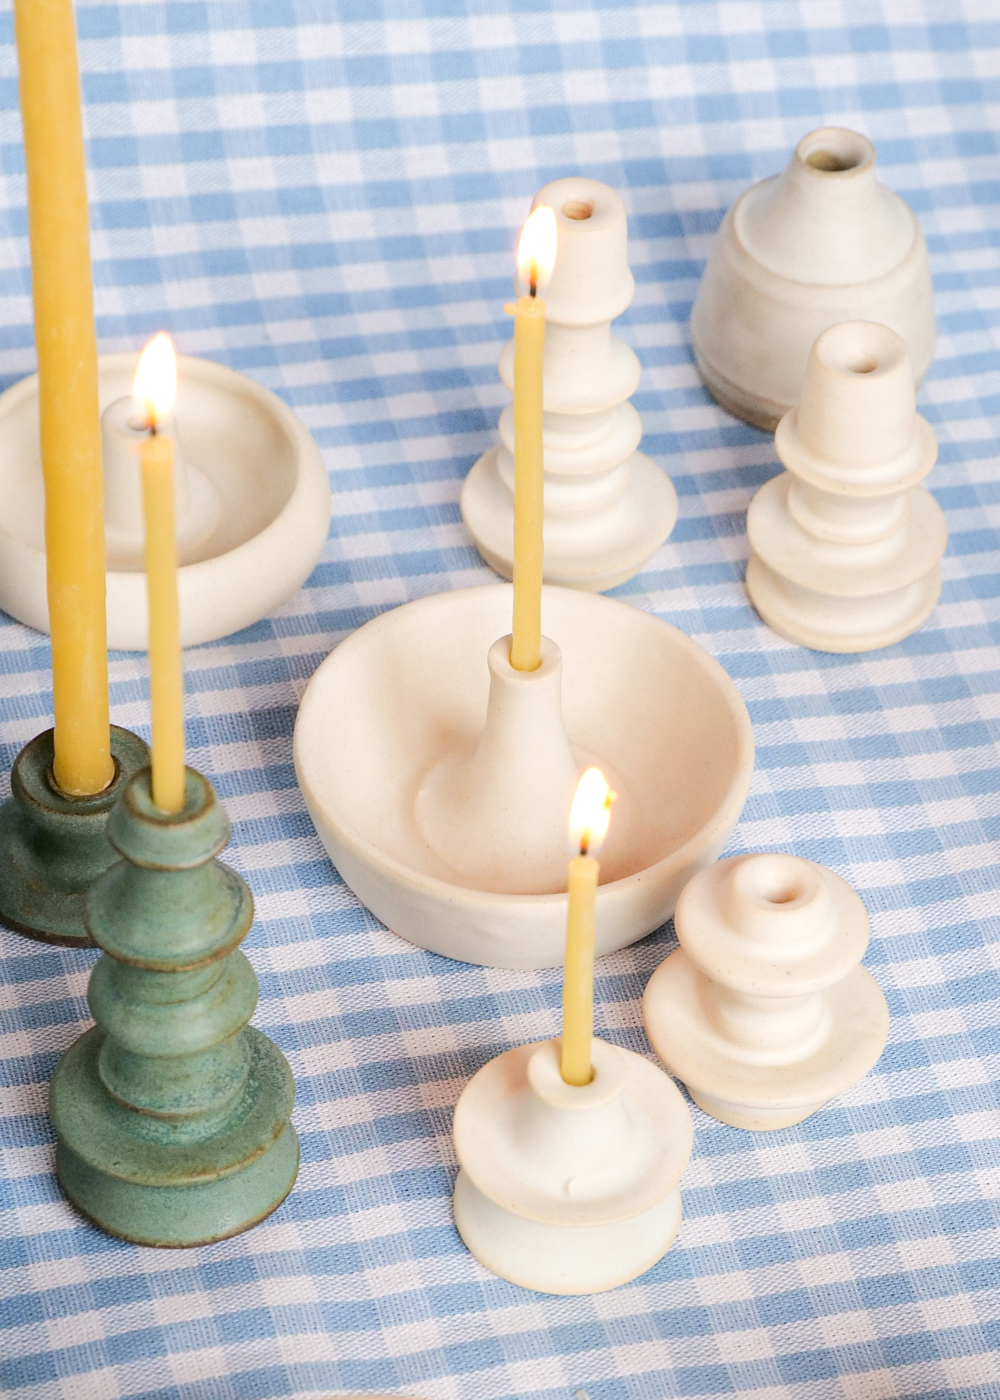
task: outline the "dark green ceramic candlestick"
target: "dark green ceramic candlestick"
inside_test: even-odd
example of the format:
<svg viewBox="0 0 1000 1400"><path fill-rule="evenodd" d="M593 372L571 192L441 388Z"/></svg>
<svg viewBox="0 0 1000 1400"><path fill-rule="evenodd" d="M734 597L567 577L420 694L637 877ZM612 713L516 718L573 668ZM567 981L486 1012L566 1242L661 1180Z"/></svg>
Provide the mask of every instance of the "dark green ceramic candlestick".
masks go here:
<svg viewBox="0 0 1000 1400"><path fill-rule="evenodd" d="M108 823L108 838L123 858L93 884L87 899L87 926L103 953L92 973L87 997L97 1025L81 1037L59 1061L51 1085L50 1110L58 1137L57 1174L67 1196L93 1222L113 1235L141 1244L178 1247L207 1243L245 1230L274 1211L291 1189L298 1169L298 1142L290 1121L295 1087L287 1060L270 1040L247 1024L259 994L254 970L238 946L252 925L252 894L239 876L214 858L229 840L229 822L208 780L188 768L185 807L173 816L152 806L149 768L132 777Z"/></svg>
<svg viewBox="0 0 1000 1400"><path fill-rule="evenodd" d="M75 798L63 794L52 781L53 731L49 730L29 742L18 755L11 774L12 795L0 808L0 924L34 939L71 946L93 946L84 920L84 897L92 882L119 858L105 837L108 816L132 776L149 762L149 749L141 737L112 725L111 749L116 775L107 789L91 797Z"/></svg>

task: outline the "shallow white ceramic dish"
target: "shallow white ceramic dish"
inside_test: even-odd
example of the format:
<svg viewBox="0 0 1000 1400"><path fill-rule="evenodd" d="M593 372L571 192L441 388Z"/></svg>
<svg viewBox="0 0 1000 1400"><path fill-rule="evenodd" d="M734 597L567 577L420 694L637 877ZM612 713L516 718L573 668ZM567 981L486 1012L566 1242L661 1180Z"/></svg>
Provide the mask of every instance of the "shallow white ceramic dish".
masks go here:
<svg viewBox="0 0 1000 1400"><path fill-rule="evenodd" d="M394 932L420 947L463 961L502 967L544 967L562 964L565 937L566 893L512 894L473 887L431 850L416 821L417 798L427 777L450 754L469 747L483 731L490 685L488 651L510 628L512 588L496 585L436 595L385 613L349 636L318 669L303 695L293 739L296 769L308 809L335 866L363 903ZM746 707L728 675L703 649L668 623L619 601L548 586L543 591L543 632L562 650L564 717L572 747L607 767L621 786L626 823L615 816L604 853L597 902L597 955L635 942L668 919L689 876L719 856L742 811L753 768L753 738Z"/></svg>
<svg viewBox="0 0 1000 1400"><path fill-rule="evenodd" d="M275 394L237 372L202 359L180 355L176 419L185 455L212 484L221 503L216 526L178 571L182 645L193 645L229 635L265 617L296 591L311 573L327 540L331 509L329 482L320 454L307 428ZM5 504L0 520L0 609L41 632L48 632L43 524L44 494L39 452L37 376L28 377L0 395L0 498ZM133 551L120 560L109 552L107 585L108 645L114 649L145 650L147 642L146 578ZM129 395L139 354L124 352L99 357L99 408Z"/></svg>

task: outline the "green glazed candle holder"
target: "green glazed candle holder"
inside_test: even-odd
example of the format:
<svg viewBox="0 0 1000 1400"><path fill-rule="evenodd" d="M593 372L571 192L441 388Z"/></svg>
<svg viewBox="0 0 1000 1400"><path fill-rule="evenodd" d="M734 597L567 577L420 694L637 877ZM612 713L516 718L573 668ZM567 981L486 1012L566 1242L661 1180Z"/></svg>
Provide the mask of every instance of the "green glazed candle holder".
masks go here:
<svg viewBox="0 0 1000 1400"><path fill-rule="evenodd" d="M84 901L88 887L118 859L106 836L108 817L132 776L149 762L149 748L139 736L116 726L111 726L111 751L115 767L114 781L101 793L76 799L61 793L52 780L53 730L35 736L18 754L11 773L11 796L0 808L0 925L39 941L77 947L94 946L85 924Z"/></svg>
<svg viewBox="0 0 1000 1400"><path fill-rule="evenodd" d="M290 1068L275 1044L247 1024L256 1006L259 988L252 966L239 948L253 921L253 899L243 879L215 858L229 839L229 820L206 778L188 768L184 809L166 815L153 806L148 767L132 777L108 822L108 838L122 858L93 884L86 899L87 927L102 953L91 975L87 998L97 1025L78 1039L57 1064L50 1089L50 1111L59 1141L56 1160L59 1182L72 1203L103 1231L136 1243L175 1248L208 1243L248 1229L274 1211L291 1190L298 1170L299 1144L290 1120L295 1092Z"/></svg>

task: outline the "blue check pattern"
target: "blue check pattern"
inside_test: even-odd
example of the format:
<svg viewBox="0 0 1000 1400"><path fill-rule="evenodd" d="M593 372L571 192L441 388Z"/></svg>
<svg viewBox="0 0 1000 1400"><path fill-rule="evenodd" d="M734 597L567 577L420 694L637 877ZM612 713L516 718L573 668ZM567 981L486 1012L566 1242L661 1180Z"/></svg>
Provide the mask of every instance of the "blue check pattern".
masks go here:
<svg viewBox="0 0 1000 1400"><path fill-rule="evenodd" d="M251 884L259 912L246 946L262 983L256 1022L285 1049L296 1074L303 1167L293 1197L249 1235L193 1252L156 1252L111 1241L73 1215L54 1184L45 1086L58 1056L88 1023L84 992L92 957L0 935L0 1391L23 1400L310 1400L360 1390L443 1400L643 1400L720 1395L770 1400L996 1400L1000 1393L998 841L1000 837L997 375L1000 310L1000 14L995 0L79 0L101 349L133 348L166 327L183 351L223 361L275 389L307 422L326 457L336 503L329 546L307 586L271 619L186 657L190 760L212 778L234 821L230 858ZM492 437L504 394L496 375L516 232L539 185L578 171L619 188L628 206L637 298L619 328L641 357L645 447L674 477L682 508L675 534L619 597L673 621L721 660L743 693L757 731L757 776L729 850L783 849L824 862L858 887L873 917L868 963L891 1004L891 1041L874 1073L802 1126L760 1137L721 1126L695 1109L696 1150L684 1180L685 1223L670 1255L636 1283L597 1298L545 1299L492 1278L467 1255L451 1225L451 1110L464 1083L491 1055L557 1029L558 974L474 969L410 949L363 910L331 870L304 810L290 760L295 706L314 667L346 633L387 608L428 593L490 581L458 517L459 483ZM804 132L830 122L859 128L876 140L883 178L917 209L928 237L938 299L940 350L920 400L942 443L932 484L951 528L941 605L917 636L867 657L818 656L777 639L755 618L742 589L747 501L777 467L772 442L713 405L693 370L686 318L720 214L747 183L779 169ZM33 369L23 167L9 4L0 15L0 378L7 385ZM0 630L0 766L50 720L46 640L3 618ZM599 964L597 1026L609 1040L648 1053L638 1010L643 983L673 944L671 926ZM148 734L145 661L122 653L111 659L114 720Z"/></svg>

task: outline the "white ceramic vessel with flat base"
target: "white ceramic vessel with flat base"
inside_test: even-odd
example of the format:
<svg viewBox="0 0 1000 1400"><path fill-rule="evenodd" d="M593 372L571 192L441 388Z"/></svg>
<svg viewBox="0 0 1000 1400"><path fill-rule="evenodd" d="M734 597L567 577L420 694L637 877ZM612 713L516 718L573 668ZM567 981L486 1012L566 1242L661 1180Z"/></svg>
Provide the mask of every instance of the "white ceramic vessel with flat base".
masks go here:
<svg viewBox="0 0 1000 1400"><path fill-rule="evenodd" d="M931 426L916 411L913 381L905 343L892 329L867 322L847 322L822 332L811 352L801 403L780 421L774 444L787 471L767 482L756 494L748 511L747 532L752 551L745 580L750 599L765 622L786 639L816 650L837 653L863 652L891 645L915 631L932 611L942 586L938 563L947 545L947 528L941 507L920 483L933 468L938 446Z"/></svg>
<svg viewBox="0 0 1000 1400"><path fill-rule="evenodd" d="M860 964L869 938L868 916L859 897L844 880L818 864L789 855L766 853L731 857L697 874L685 889L676 908L675 924L680 945L651 976L643 1000L643 1016L649 1040L666 1068L684 1083L693 1099L706 1113L733 1127L768 1131L798 1123L864 1077L879 1059L888 1035L888 1008L876 981Z"/></svg>
<svg viewBox="0 0 1000 1400"><path fill-rule="evenodd" d="M188 646L221 638L259 621L290 597L312 572L327 540L331 509L330 487L320 454L307 428L275 394L235 371L202 359L178 356L178 397L170 433L177 438L179 592L182 644ZM108 645L113 649L146 650L148 625L146 583L142 559L142 507L136 449L143 434L130 424L130 394L139 355L128 351L99 357L99 395L105 463ZM0 522L0 609L39 631L48 632L43 521L44 495L39 448L37 375L29 377L0 395L0 498L5 502Z"/></svg>
<svg viewBox="0 0 1000 1400"><path fill-rule="evenodd" d="M592 1045L593 1080L585 1086L567 1085L560 1076L558 1040L518 1047L489 1062L467 1085L456 1105L453 1134L460 1170L453 1197L456 1226L469 1251L492 1273L520 1286L545 1293L569 1295L597 1293L630 1281L654 1265L667 1252L680 1227L682 1210L679 1183L692 1151L693 1133L690 1113L675 1085L658 1069L640 1056L594 1038Z"/></svg>
<svg viewBox="0 0 1000 1400"><path fill-rule="evenodd" d="M670 534L678 514L676 491L664 470L637 449L643 433L639 414L628 400L638 387L641 368L635 353L610 331L610 321L626 309L634 296L634 282L627 260L627 218L621 198L605 184L582 177L569 177L549 183L536 194L532 207L547 206L555 212L559 244L552 277L546 288L546 337L544 367L544 575L546 582L593 591L606 590L634 576ZM500 575L511 578L513 551L513 410L508 405L498 422L501 442L476 461L462 489L462 516L483 557ZM504 385L513 392L513 340L500 355L499 372ZM528 289L515 279L518 295Z"/></svg>
<svg viewBox="0 0 1000 1400"><path fill-rule="evenodd" d="M294 755L300 785L320 838L345 881L383 923L410 942L449 957L497 967L561 966L565 939L568 817L573 790L583 768L599 765L620 795L603 855L597 903L596 955L628 945L665 922L689 876L720 854L745 802L753 764L752 732L745 706L730 678L697 644L659 619L616 600L559 588L542 589L543 663L535 673L514 672L507 656L513 589L498 585L439 594L385 613L349 636L318 669L303 695L295 730Z"/></svg>
<svg viewBox="0 0 1000 1400"><path fill-rule="evenodd" d="M691 315L691 338L700 373L713 396L728 412L772 432L782 415L799 401L810 349L819 334L834 323L864 319L890 326L906 341L916 382L921 382L933 359L936 335L933 296L926 245L916 216L902 199L875 179L875 149L865 136L842 128L823 128L802 138L786 170L747 189L726 214L710 253Z"/></svg>

